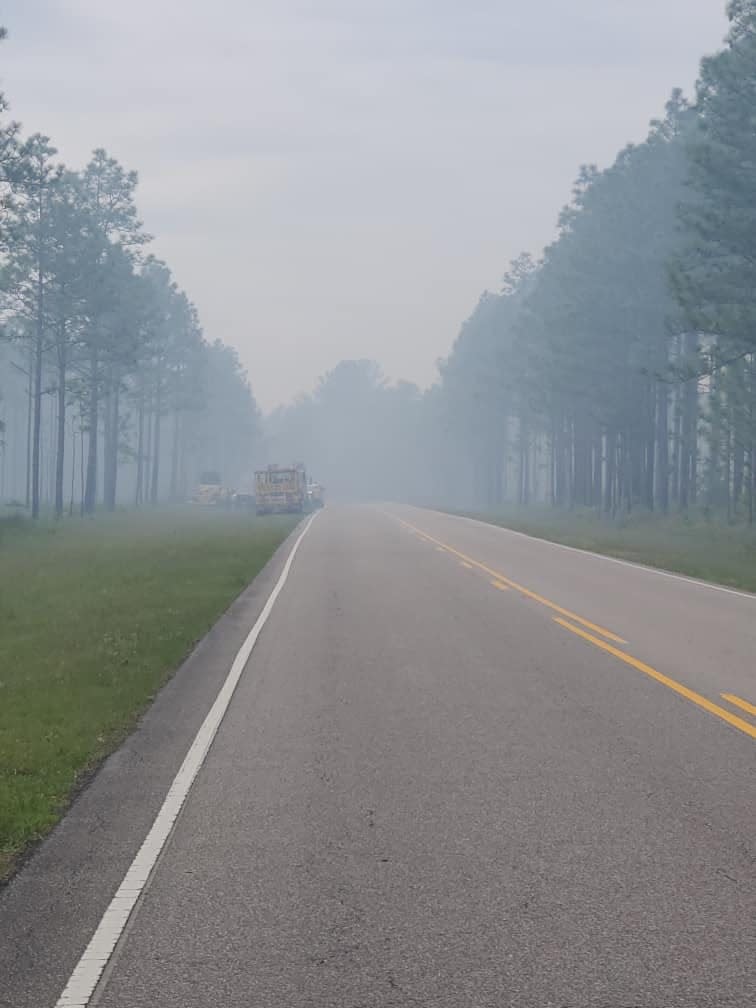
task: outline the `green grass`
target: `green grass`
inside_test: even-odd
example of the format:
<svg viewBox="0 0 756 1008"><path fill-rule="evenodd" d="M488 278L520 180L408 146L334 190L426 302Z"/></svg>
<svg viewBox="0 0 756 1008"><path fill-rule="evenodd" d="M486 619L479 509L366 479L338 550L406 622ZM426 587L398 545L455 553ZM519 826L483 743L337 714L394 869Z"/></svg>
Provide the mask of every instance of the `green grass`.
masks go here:
<svg viewBox="0 0 756 1008"><path fill-rule="evenodd" d="M25 519L0 519L0 880L10 872L19 853L55 825L78 781L123 739L166 678L266 562L296 522L288 517L261 519L248 516L186 511L120 515L34 526Z"/></svg>
<svg viewBox="0 0 756 1008"><path fill-rule="evenodd" d="M561 512L541 507L534 507L492 514L466 512L469 516L544 539L733 587L756 592L756 530L743 524L729 525L708 519L703 514L686 518L680 515L664 517L645 514L632 515L617 521L604 520L591 511Z"/></svg>

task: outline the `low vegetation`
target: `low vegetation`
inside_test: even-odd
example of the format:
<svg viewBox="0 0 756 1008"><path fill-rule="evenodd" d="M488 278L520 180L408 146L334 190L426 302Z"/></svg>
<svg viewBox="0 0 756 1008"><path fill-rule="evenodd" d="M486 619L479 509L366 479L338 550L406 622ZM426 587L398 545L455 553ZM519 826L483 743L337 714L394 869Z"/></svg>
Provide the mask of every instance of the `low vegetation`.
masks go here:
<svg viewBox="0 0 756 1008"><path fill-rule="evenodd" d="M684 574L689 576L746 590L756 592L756 529L743 523L728 525L714 520L704 512L694 517L636 514L614 521L599 518L594 511L584 510L569 512L546 508L531 507L486 514L473 513L469 516L554 542Z"/></svg>
<svg viewBox="0 0 756 1008"><path fill-rule="evenodd" d="M152 697L189 650L263 566L294 525L294 518L257 519L248 516L187 511L104 516L93 520L44 524L16 518L0 520L0 879L9 873L18 854L55 824L78 781L124 738Z"/></svg>

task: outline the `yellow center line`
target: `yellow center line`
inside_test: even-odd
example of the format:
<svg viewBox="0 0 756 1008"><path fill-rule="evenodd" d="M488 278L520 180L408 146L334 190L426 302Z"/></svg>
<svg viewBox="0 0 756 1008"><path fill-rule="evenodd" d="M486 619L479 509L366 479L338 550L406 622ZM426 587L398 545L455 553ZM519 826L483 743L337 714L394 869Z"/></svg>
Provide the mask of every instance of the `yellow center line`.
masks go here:
<svg viewBox="0 0 756 1008"><path fill-rule="evenodd" d="M491 585L501 591L509 591L510 589L508 585L503 583L498 580L492 580Z"/></svg>
<svg viewBox="0 0 756 1008"><path fill-rule="evenodd" d="M728 702L740 708L756 718L756 706L741 698L731 694L725 694L723 693L719 695Z"/></svg>
<svg viewBox="0 0 756 1008"><path fill-rule="evenodd" d="M452 554L460 560L485 573L491 578L517 591L522 595L535 601L558 613L619 644L627 644L627 641L608 630L583 618L571 611L562 607L548 599L513 581L497 571L454 548L434 538L411 524L396 516L392 516L405 527Z"/></svg>
<svg viewBox="0 0 756 1008"><path fill-rule="evenodd" d="M661 683L703 709L716 716L753 738L756 738L756 727L673 679L661 673L652 667L588 633L579 627L572 625L563 619L554 617L556 623L634 668Z"/></svg>

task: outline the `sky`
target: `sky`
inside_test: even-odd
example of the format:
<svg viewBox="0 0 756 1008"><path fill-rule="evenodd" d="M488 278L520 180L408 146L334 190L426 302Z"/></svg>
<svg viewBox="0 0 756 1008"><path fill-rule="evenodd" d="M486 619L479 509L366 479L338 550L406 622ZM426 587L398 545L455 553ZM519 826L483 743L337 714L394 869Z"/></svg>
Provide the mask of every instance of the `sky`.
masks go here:
<svg viewBox="0 0 756 1008"><path fill-rule="evenodd" d="M641 140L675 86L692 93L701 56L718 48L727 28L723 0L213 0L0 0L0 21L10 32L0 51L0 80L14 116L29 131L49 134L69 167L80 167L98 145L139 173L138 205L155 254L164 258L199 310L206 335L237 346L259 402L266 410L307 390L340 359L368 357L379 361L387 375L427 385L483 290L497 290L509 262L523 250L537 254L550 239L581 163L608 164L628 141Z"/></svg>

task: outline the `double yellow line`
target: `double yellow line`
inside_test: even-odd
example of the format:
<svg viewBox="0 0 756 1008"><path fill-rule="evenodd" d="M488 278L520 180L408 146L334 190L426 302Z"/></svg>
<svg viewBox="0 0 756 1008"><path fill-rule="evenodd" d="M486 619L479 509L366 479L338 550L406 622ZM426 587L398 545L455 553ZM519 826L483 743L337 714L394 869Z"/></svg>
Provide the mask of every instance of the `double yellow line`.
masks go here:
<svg viewBox="0 0 756 1008"><path fill-rule="evenodd" d="M612 655L631 667L645 674L711 714L719 718L752 738L756 738L756 726L708 699L615 646L619 644L626 645L627 641L607 629L584 618L508 578L501 573L439 540L397 516L392 515L402 526L444 551L458 558L465 567L479 570L488 575L496 587L501 589L510 588L557 613L554 622L598 648ZM723 693L722 698L756 716L756 708L746 702Z"/></svg>
<svg viewBox="0 0 756 1008"><path fill-rule="evenodd" d="M756 706L735 695L722 693L720 694L722 698L731 704L738 707L755 718L756 716Z"/></svg>
<svg viewBox="0 0 756 1008"><path fill-rule="evenodd" d="M515 590L521 594L543 605L562 616L574 621L616 643L627 644L625 640L608 630L585 619L506 577L501 573L476 560L435 538L408 522L393 515L404 527L418 535L438 548L455 556L464 563L487 574L494 582L498 582L497 587L502 585Z"/></svg>
<svg viewBox="0 0 756 1008"><path fill-rule="evenodd" d="M656 680L703 709L720 718L751 737L756 739L756 727L748 722L666 675L645 663L574 626L561 619L555 619L557 623L601 649L618 658L630 666ZM724 699L733 700L728 696L722 695Z"/></svg>

